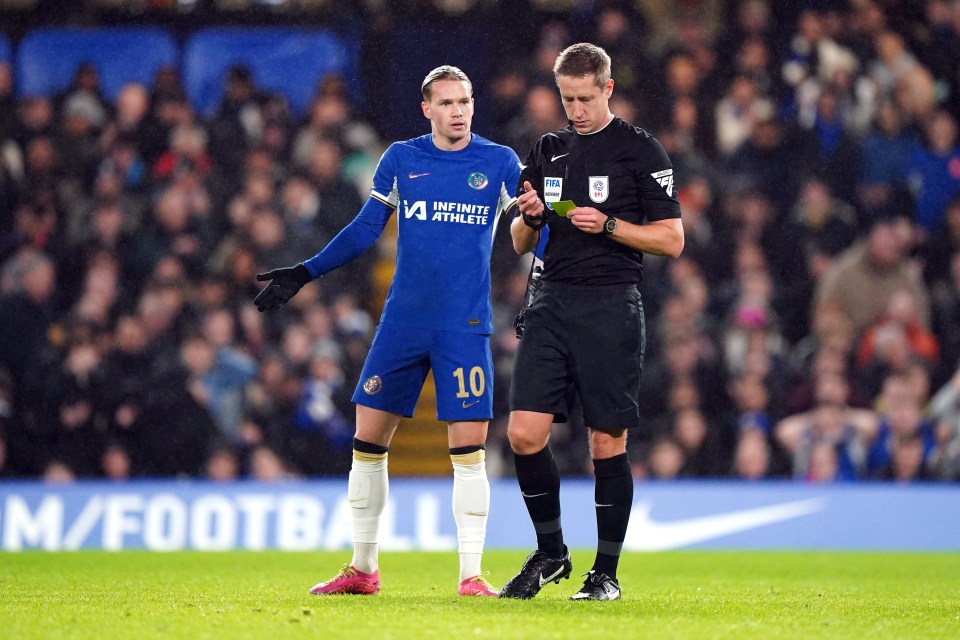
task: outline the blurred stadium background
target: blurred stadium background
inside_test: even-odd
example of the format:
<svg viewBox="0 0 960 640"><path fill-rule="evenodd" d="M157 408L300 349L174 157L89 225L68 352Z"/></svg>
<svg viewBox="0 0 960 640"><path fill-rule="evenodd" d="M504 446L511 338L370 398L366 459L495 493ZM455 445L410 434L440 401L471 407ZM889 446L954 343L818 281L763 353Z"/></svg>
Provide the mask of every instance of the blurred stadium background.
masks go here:
<svg viewBox="0 0 960 640"><path fill-rule="evenodd" d="M0 0L0 478L5 546L71 547L46 524L83 547L110 513L122 543L127 513L167 522L154 546L167 547L180 515L224 522L268 512L277 519L289 497L293 522L332 518L349 463L354 411L349 399L393 272L393 226L364 258L308 287L283 313L256 313L254 273L310 257L353 217L368 192L372 171L386 144L428 130L418 107L420 79L439 63L460 65L473 80L477 111L473 130L525 155L541 133L566 126L549 69L561 48L584 39L604 46L614 60L614 113L656 134L674 161L687 241L683 257L671 262L647 258L643 295L649 326L642 409L649 429L630 446L639 493L668 506L689 502L745 511L773 503L794 505L754 526L819 513L812 527L777 539L795 547L813 530L875 532L887 526L855 511L899 496L888 514L904 535L864 545L956 547L958 523L952 503L960 470L960 52L960 3L948 0L105 0ZM522 298L528 263L512 254L504 226L494 256L496 411L488 447L488 466L505 514L516 508L505 428L506 392L516 340L510 324ZM449 460L429 384L414 419L402 425L390 455L393 476L447 476ZM557 425L552 443L565 476L587 476L590 468L582 424ZM449 489L417 479L396 495L408 526ZM196 491L202 504L165 502L169 492ZM856 538L825 536L822 545L856 546ZM252 512L244 490L269 496ZM826 496L847 496L833 504L806 502ZM297 491L325 496L297 504ZM132 503L122 501L133 486L144 490ZM446 547L428 536L414 547ZM717 503L716 486L736 497Z"/></svg>

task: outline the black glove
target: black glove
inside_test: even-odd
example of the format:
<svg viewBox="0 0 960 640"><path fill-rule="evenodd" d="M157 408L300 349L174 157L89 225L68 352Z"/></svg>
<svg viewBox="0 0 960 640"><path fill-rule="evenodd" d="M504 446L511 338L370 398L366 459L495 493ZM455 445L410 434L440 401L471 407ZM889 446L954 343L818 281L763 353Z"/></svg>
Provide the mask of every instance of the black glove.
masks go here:
<svg viewBox="0 0 960 640"><path fill-rule="evenodd" d="M306 267L302 263L292 267L279 268L266 273L256 275L256 281L271 281L255 298L254 303L260 312L276 309L289 301L302 287L313 279Z"/></svg>

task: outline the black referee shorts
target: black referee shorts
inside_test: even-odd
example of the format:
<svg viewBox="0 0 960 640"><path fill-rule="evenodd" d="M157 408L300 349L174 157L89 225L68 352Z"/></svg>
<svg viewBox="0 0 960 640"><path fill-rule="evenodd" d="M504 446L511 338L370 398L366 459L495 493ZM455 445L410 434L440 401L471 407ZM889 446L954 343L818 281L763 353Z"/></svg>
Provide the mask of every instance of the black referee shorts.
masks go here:
<svg viewBox="0 0 960 640"><path fill-rule="evenodd" d="M558 422L565 421L571 398L571 389L581 397L586 427L597 429L635 428L639 426L638 398L645 343L645 329L642 302L636 286L577 286L544 282L531 307L526 310L524 332L517 350L510 390L510 409L554 414Z"/></svg>

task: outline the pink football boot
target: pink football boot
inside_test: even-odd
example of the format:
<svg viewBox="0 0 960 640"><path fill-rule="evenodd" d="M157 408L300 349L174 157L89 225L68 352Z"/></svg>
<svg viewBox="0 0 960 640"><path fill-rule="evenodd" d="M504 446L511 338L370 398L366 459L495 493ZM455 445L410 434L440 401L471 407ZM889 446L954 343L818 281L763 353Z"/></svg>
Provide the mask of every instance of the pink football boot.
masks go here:
<svg viewBox="0 0 960 640"><path fill-rule="evenodd" d="M466 579L461 582L458 589L458 595L465 596L498 597L498 592L482 575L478 575L471 578Z"/></svg>
<svg viewBox="0 0 960 640"><path fill-rule="evenodd" d="M310 589L310 594L319 595L349 594L362 595L376 595L380 589L380 578L378 570L370 574L362 572L352 566L344 565L336 576L327 582L321 582Z"/></svg>

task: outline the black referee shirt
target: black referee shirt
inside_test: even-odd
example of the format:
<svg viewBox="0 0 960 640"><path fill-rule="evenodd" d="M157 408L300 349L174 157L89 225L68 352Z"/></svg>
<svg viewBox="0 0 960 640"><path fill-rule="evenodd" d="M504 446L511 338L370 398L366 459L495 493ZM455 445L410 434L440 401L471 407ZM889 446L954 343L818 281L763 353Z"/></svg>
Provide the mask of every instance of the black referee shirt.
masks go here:
<svg viewBox="0 0 960 640"><path fill-rule="evenodd" d="M571 127L544 135L534 146L527 158L520 179L518 190L529 180L546 204L568 199L581 207L591 206L612 217L637 225L649 221L681 217L673 180L672 163L658 141L646 131L615 117L606 127L592 134L579 134ZM543 281L582 285L634 284L642 280L642 255L602 234L593 235L579 230L566 218L558 215L548 208L545 212L549 231L544 257Z"/></svg>

